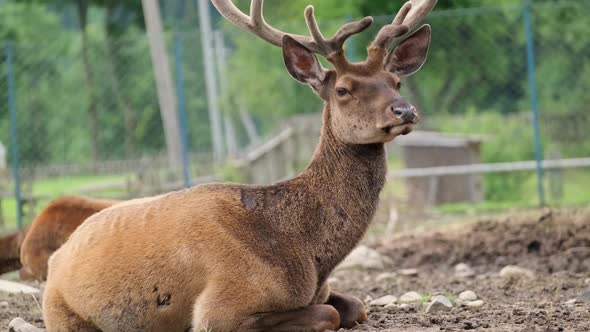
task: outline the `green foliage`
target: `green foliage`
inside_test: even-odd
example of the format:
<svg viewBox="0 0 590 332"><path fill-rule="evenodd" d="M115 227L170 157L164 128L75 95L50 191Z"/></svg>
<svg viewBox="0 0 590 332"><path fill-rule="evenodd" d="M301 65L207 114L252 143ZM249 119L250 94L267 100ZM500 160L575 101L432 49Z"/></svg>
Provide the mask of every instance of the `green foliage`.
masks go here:
<svg viewBox="0 0 590 332"><path fill-rule="evenodd" d="M482 163L491 163L530 160L534 159L533 143L531 123L527 115L513 115L509 116L491 112L479 113L473 111L459 116L445 115L438 115L433 121L436 128L444 132L482 135L483 141L481 155ZM531 176L526 172L511 172L509 173L485 174L484 179L485 196L486 200L497 202L504 201L519 201L522 197L525 189L523 185Z"/></svg>

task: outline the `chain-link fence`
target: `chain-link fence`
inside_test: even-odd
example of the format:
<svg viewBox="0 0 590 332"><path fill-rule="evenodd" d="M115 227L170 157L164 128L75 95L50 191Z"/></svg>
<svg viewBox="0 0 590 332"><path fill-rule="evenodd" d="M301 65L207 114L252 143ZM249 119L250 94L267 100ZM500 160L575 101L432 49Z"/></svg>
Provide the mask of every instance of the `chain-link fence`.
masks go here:
<svg viewBox="0 0 590 332"><path fill-rule="evenodd" d="M66 194L124 198L149 195L182 187L188 181L219 179L250 182L260 178L247 168L259 168L269 183L300 171L319 134L316 128L301 135L284 130L296 113L319 113L322 102L306 87L295 83L283 68L281 50L218 19L211 41L216 77L222 147L226 162L214 164L214 151L201 39L198 26L172 29L166 35L169 65L181 125L177 133L183 146L183 169L171 166L148 38L142 30L132 27L112 36L91 25L84 35L76 31L48 36L43 42L19 42L7 37L2 43L3 54L0 72L0 143L6 147L5 166L0 172L1 221L11 229L22 211L25 224L50 200ZM585 92L590 85L590 41L587 37L590 2L583 0L551 2L516 2L510 6L484 7L434 11L427 20L434 29L428 61L419 73L403 81L402 93L420 109L425 119L420 129L429 133L415 133L389 147L391 180L384 193L384 206L393 207L383 218L418 210L441 213L492 210L539 205L540 189L551 206L590 203L590 150L589 94ZM379 15L370 31L354 36L347 46L347 55L358 62L364 59L366 47L378 29L393 18ZM543 187L539 188L535 148L538 141L542 159L559 160L545 165ZM284 31L307 33L303 19L280 25ZM326 35L334 32L344 21L320 21ZM533 110L538 113L540 135L535 139ZM280 144L296 139L299 143L286 148ZM406 168L420 168L412 174L399 171Z"/></svg>

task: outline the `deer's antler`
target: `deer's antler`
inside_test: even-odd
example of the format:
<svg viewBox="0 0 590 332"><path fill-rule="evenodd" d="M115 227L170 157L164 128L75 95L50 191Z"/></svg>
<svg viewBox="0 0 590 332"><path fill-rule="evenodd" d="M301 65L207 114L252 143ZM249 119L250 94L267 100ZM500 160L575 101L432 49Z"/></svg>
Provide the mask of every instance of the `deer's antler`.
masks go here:
<svg viewBox="0 0 590 332"><path fill-rule="evenodd" d="M258 36L264 40L276 46L282 46L282 37L288 34L311 51L326 57L329 61L336 63L346 59L342 51L344 42L351 36L367 29L373 22L372 17L366 17L360 20L343 25L331 38L325 39L319 28L311 5L305 9L305 19L311 36L291 34L276 29L266 23L263 17L263 0L251 0L250 15L246 15L229 0L211 0L219 12L228 20L235 25ZM408 31L413 29L433 8L438 0L408 0L400 10L391 24L384 26L369 47L369 61L382 62L390 47L401 39Z"/></svg>
<svg viewBox="0 0 590 332"><path fill-rule="evenodd" d="M282 46L282 39L284 35L289 35L311 51L321 55L329 59L331 54L340 52L346 39L353 35L361 32L370 26L374 20L370 17L366 17L358 21L348 23L342 26L332 38L325 39L320 30L314 15L313 7L310 5L305 10L305 17L311 36L291 34L276 29L267 24L263 17L263 0L252 0L250 7L250 17L241 12L230 0L212 0L212 2L217 9L224 17L235 25L258 36L264 40L276 46Z"/></svg>
<svg viewBox="0 0 590 332"><path fill-rule="evenodd" d="M392 22L381 29L369 47L369 61L382 62L387 55L391 47L401 41L408 31L412 30L432 11L438 0L408 0L400 9Z"/></svg>

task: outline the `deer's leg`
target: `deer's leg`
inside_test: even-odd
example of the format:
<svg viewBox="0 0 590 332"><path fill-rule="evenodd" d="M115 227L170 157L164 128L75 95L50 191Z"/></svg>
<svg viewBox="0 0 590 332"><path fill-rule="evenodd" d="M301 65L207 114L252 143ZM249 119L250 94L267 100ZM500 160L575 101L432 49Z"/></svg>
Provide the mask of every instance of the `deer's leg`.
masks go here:
<svg viewBox="0 0 590 332"><path fill-rule="evenodd" d="M60 295L50 289L46 289L43 304L43 316L47 330L53 332L68 332L72 331L87 332L99 332L101 331L90 323L85 321L70 309Z"/></svg>
<svg viewBox="0 0 590 332"><path fill-rule="evenodd" d="M347 328L351 328L367 320L366 310L363 302L359 299L353 296L331 291L326 304L334 307L338 312L340 316L340 327Z"/></svg>
<svg viewBox="0 0 590 332"><path fill-rule="evenodd" d="M340 318L338 313L331 305L315 304L304 308L285 312L274 312L257 314L252 316L243 323L240 330L251 332L265 331L288 332L322 332L328 330L334 331L338 329L340 325Z"/></svg>
<svg viewBox="0 0 590 332"><path fill-rule="evenodd" d="M341 323L340 327L345 328L351 328L367 320L366 310L363 302L359 299L353 296L339 293L331 290L327 282L317 291L314 301L314 303L321 304L327 304L332 306L339 312Z"/></svg>

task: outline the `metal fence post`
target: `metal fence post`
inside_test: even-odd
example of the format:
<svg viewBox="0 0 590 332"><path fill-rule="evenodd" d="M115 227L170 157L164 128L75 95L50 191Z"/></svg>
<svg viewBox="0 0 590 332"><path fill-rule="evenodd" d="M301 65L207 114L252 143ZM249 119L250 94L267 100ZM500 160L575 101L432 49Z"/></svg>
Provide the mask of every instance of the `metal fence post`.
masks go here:
<svg viewBox="0 0 590 332"><path fill-rule="evenodd" d="M531 0L524 0L524 11L523 13L525 29L527 64L528 78L531 110L533 114L534 146L535 150L536 168L538 187L539 205L544 206L545 204L545 198L543 180L543 175L542 162L543 156L540 133L538 109L538 103L536 89L535 68L534 45L534 39L532 27Z"/></svg>
<svg viewBox="0 0 590 332"><path fill-rule="evenodd" d="M177 31L174 36L174 50L175 60L176 82L177 99L178 99L177 105L178 109L181 147L183 170L184 184L186 188L191 187L190 168L190 163L188 153L188 149L187 126L185 104L186 106L186 100L184 92L184 83L182 61L182 55L183 51L181 38Z"/></svg>
<svg viewBox="0 0 590 332"><path fill-rule="evenodd" d="M17 225L18 229L22 229L22 209L19 164L19 154L17 134L17 125L16 112L15 93L13 63L13 45L10 41L5 44L5 49L6 65L8 97L10 117L12 156L12 167L14 182L14 193L16 202L17 216Z"/></svg>

